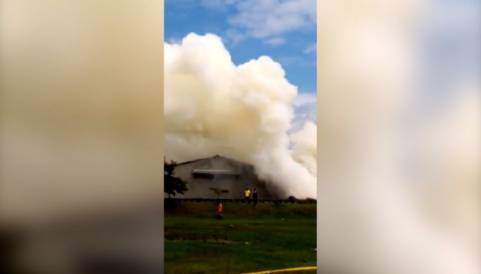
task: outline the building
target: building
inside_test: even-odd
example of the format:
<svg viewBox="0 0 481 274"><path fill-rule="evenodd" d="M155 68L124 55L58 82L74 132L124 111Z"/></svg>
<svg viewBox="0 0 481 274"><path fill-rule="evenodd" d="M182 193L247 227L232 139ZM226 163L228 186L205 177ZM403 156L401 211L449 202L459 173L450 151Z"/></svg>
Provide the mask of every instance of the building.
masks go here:
<svg viewBox="0 0 481 274"><path fill-rule="evenodd" d="M252 165L224 157L217 155L216 156L194 160L176 164L174 171L174 175L187 183L188 190L182 195L176 195L176 198L189 199L213 199L218 197L214 189L228 191L220 196L222 199L242 199L244 190L248 187L257 189L259 200L268 200L275 199L276 196L273 191L269 191L266 186L266 183L258 178Z"/></svg>

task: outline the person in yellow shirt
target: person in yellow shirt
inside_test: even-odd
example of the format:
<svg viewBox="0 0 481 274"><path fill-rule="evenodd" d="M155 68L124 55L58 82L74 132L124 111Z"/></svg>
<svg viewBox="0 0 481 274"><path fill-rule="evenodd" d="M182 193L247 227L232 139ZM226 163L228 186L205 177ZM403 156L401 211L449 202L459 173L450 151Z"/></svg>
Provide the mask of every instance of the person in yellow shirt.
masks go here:
<svg viewBox="0 0 481 274"><path fill-rule="evenodd" d="M244 191L244 198L245 202L250 203L251 197L251 192L250 188L246 188Z"/></svg>

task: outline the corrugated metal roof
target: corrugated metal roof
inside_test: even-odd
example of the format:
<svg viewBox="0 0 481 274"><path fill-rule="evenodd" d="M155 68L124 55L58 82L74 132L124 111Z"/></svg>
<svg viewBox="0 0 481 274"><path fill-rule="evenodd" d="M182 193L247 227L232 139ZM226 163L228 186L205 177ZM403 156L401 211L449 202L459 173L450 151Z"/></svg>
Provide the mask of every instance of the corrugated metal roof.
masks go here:
<svg viewBox="0 0 481 274"><path fill-rule="evenodd" d="M212 159L219 158L229 161L234 162L247 166L253 167L251 164L240 161L226 157L218 155L213 155L215 156L205 158L201 158L184 162L178 163L176 163L176 166L179 166L192 163L195 162L203 161L204 160L208 160Z"/></svg>
<svg viewBox="0 0 481 274"><path fill-rule="evenodd" d="M240 173L238 171L230 170L210 169L195 169L191 172L194 174L211 174L216 175L214 174L223 175L240 175Z"/></svg>

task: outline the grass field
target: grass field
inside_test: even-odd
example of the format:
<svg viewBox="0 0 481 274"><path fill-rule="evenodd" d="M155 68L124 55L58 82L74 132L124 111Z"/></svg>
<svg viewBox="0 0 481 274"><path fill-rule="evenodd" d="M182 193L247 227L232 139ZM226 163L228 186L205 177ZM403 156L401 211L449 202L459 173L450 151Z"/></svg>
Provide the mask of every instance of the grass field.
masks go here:
<svg viewBox="0 0 481 274"><path fill-rule="evenodd" d="M225 204L224 218L220 220L215 218L215 207L212 201L206 202L187 202L183 201L175 210L167 211L165 217L165 272L169 274L207 273L212 274L242 273L265 270L303 266L316 266L316 203L295 204L289 203L275 204L271 202L259 203L255 209L252 205L230 201Z"/></svg>

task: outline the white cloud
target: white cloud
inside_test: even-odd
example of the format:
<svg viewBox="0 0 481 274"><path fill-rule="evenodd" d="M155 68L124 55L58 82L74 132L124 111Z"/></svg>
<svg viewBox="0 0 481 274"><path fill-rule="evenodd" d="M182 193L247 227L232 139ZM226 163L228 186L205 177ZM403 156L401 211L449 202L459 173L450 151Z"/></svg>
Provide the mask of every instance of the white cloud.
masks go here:
<svg viewBox="0 0 481 274"><path fill-rule="evenodd" d="M276 46L284 44L286 42L284 38L278 37L273 37L275 38L271 38L265 41L265 43L266 43L272 46Z"/></svg>
<svg viewBox="0 0 481 274"><path fill-rule="evenodd" d="M311 122L316 123L317 119L317 98L315 93L299 93L294 100L293 104L294 112L294 117L289 132L293 133L298 131L302 129L307 122Z"/></svg>
<svg viewBox="0 0 481 274"><path fill-rule="evenodd" d="M248 37L262 39L266 43L274 46L284 44L286 40L281 36L291 31L314 30L316 21L316 0L245 0L241 1L237 0L200 0L199 5L204 8L225 11L231 7L235 12L228 17L228 22L232 29L228 31L227 35L232 37L232 43L237 43ZM310 48L309 52L313 51Z"/></svg>
<svg viewBox="0 0 481 274"><path fill-rule="evenodd" d="M311 43L313 44L309 44L303 51L303 53L308 54L315 52L316 52L316 43Z"/></svg>
<svg viewBox="0 0 481 274"><path fill-rule="evenodd" d="M316 65L315 59L313 58L307 58L297 55L293 56L282 56L278 58L278 61L284 66L289 66L293 65L297 67L311 68L315 69Z"/></svg>
<svg viewBox="0 0 481 274"><path fill-rule="evenodd" d="M246 39L246 36L242 33L234 29L228 29L225 35L227 40L233 44L237 44L242 41Z"/></svg>
<svg viewBox="0 0 481 274"><path fill-rule="evenodd" d="M317 100L316 94L314 93L299 93L297 97L295 99L293 103L294 106L297 107L304 105L309 105L316 104Z"/></svg>
<svg viewBox="0 0 481 274"><path fill-rule="evenodd" d="M223 10L229 5L233 4L238 1L236 0L201 0L199 4L205 8L209 8L214 9Z"/></svg>
<svg viewBox="0 0 481 274"><path fill-rule="evenodd" d="M229 23L234 27L245 32L248 36L262 39L267 38L278 37L283 34L293 31L306 30L315 27L316 17L316 0L289 0L285 1L275 0L246 0L236 3L237 13L229 19Z"/></svg>

